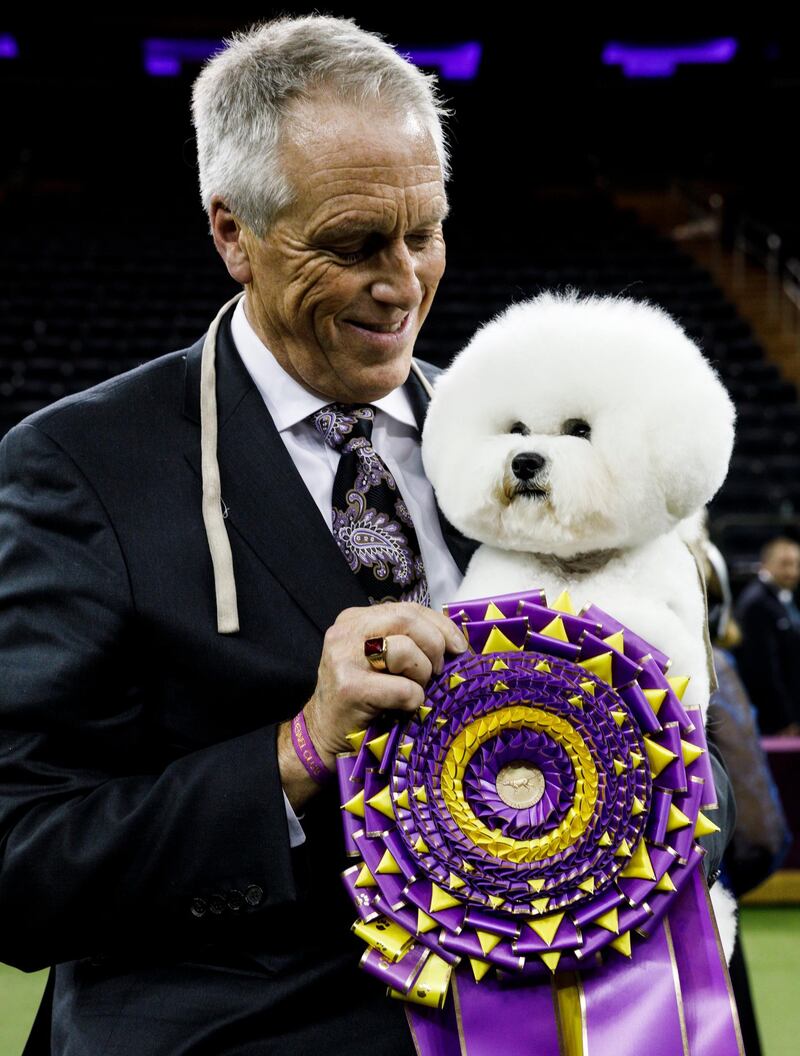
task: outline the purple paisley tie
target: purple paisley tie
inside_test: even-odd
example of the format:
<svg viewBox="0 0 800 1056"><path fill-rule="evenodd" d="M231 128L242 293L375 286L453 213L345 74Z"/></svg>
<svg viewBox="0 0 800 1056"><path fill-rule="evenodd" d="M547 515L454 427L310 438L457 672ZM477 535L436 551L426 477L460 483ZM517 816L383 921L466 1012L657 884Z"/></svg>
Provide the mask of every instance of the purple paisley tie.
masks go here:
<svg viewBox="0 0 800 1056"><path fill-rule="evenodd" d="M431 605L425 570L416 533L408 510L391 472L372 446L371 439L375 410L371 405L348 405L335 403L327 406L309 417L328 445L341 453L332 493L332 523L334 537L348 564L363 586L372 604L387 601L414 601L424 605Z"/></svg>

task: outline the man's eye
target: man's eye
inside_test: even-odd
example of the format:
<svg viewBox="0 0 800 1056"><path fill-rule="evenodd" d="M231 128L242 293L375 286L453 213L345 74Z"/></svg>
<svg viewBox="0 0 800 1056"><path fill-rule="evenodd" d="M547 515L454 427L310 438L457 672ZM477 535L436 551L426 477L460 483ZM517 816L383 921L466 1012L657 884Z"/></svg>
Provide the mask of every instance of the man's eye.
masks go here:
<svg viewBox="0 0 800 1056"><path fill-rule="evenodd" d="M524 436L530 435L530 430L523 422L517 421L510 428L509 432L513 434L518 434Z"/></svg>
<svg viewBox="0 0 800 1056"><path fill-rule="evenodd" d="M335 250L333 251L338 258L344 262L349 263L355 263L363 259L364 252L363 248L355 251L349 251Z"/></svg>
<svg viewBox="0 0 800 1056"><path fill-rule="evenodd" d="M591 426L583 419L576 418L566 420L562 427L562 435L568 435L582 438L589 439L591 434Z"/></svg>

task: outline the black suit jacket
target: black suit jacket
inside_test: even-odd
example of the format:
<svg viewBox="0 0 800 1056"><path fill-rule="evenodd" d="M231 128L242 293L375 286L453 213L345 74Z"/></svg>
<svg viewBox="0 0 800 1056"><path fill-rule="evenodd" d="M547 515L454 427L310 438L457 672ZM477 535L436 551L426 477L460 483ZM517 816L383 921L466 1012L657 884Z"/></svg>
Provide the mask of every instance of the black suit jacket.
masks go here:
<svg viewBox="0 0 800 1056"><path fill-rule="evenodd" d="M402 1006L356 966L363 948L348 931L355 916L338 877L345 866L335 790L330 787L309 805L303 819L307 843L291 851L276 757L276 724L297 712L313 691L324 632L343 608L367 602L294 466L231 340L229 312L218 336L217 372L220 472L237 585L241 631L234 635L218 635L211 563L201 514L199 384L201 341L34 414L4 437L0 455L0 959L28 971L54 964L52 1050L60 1056L243 1056L307 1052L397 1054L413 1052ZM475 546L443 522L444 536L462 570ZM413 373L406 384L421 424L427 399Z"/></svg>
<svg viewBox="0 0 800 1056"><path fill-rule="evenodd" d="M742 631L742 642L737 651L740 673L758 713L759 725L763 733L772 733L800 719L800 695L794 682L797 658L800 653L800 630L793 625L786 608L778 597L775 588L757 578L745 587L736 604L735 613Z"/></svg>
<svg viewBox="0 0 800 1056"><path fill-rule="evenodd" d="M241 631L233 635L217 634L212 569L201 512L199 388L201 341L36 413L9 433L0 447L0 836L0 959L28 971L55 963L53 1051L70 1055L305 1052L324 1044L328 1052L412 1052L402 1008L356 967L362 948L349 931L354 916L338 875L346 866L334 789L316 798L305 813L306 845L291 851L276 756L276 724L297 712L313 691L324 632L343 608L368 604L293 463L232 341L229 312L219 331L217 355L220 474L236 578ZM444 536L462 570L474 547L444 522ZM406 386L421 425L428 399L412 372Z"/></svg>

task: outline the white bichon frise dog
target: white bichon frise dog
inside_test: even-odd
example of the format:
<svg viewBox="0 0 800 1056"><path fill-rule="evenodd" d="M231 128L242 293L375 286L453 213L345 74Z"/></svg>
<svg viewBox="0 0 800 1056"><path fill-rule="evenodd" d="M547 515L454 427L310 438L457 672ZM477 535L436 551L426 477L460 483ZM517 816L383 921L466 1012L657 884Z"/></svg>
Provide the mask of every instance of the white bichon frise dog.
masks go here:
<svg viewBox="0 0 800 1056"><path fill-rule="evenodd" d="M462 533L483 543L474 554L456 601L543 587L550 604L566 589L577 611L592 602L671 656L673 674L691 676L683 704L700 708L704 721L710 697L704 589L687 540L699 525L701 511L725 480L733 444L735 407L716 373L681 327L661 307L619 296L585 296L570 288L563 293L546 292L511 307L481 328L436 383L423 431L422 453L425 470L444 514ZM724 894L715 884L717 913L728 956L732 947L733 913L718 906Z"/></svg>

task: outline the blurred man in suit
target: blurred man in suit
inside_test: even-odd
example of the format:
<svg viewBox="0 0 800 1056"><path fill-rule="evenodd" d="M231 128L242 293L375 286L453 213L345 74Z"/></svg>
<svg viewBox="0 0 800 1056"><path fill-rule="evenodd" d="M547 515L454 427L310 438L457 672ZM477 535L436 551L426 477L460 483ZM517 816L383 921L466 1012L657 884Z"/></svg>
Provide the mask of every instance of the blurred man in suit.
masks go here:
<svg viewBox="0 0 800 1056"><path fill-rule="evenodd" d="M763 547L758 575L744 590L736 603L736 616L744 637L737 653L741 674L757 712L762 733L792 736L800 735L800 689L797 682L797 662L800 655L800 612L795 601L794 593L800 581L800 545L787 537L776 537Z"/></svg>

